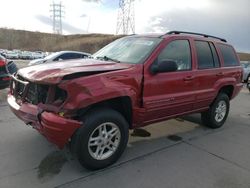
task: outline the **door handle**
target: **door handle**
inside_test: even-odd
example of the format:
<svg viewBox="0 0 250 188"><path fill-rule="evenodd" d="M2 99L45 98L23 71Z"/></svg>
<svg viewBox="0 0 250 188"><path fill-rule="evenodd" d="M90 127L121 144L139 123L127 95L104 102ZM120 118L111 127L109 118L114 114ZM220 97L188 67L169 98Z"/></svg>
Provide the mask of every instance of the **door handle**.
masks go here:
<svg viewBox="0 0 250 188"><path fill-rule="evenodd" d="M223 76L225 74L222 72L220 72L215 75L217 76Z"/></svg>
<svg viewBox="0 0 250 188"><path fill-rule="evenodd" d="M185 81L190 81L194 79L194 76L188 76L182 79Z"/></svg>

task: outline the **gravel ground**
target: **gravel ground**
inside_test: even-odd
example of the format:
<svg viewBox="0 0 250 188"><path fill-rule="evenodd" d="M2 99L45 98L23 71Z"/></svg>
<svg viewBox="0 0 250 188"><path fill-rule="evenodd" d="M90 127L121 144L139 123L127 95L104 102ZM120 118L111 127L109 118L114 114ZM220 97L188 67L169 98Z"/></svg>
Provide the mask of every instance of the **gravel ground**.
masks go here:
<svg viewBox="0 0 250 188"><path fill-rule="evenodd" d="M63 151L59 150L36 131L28 127L11 112L6 102L0 103L0 187L3 188L49 188L53 187L60 188L77 188L81 187L88 188L99 187L118 188L183 188L250 188L250 122L250 99L249 101L250 93L244 88L240 93L231 103L231 109L228 119L222 128L215 130L209 129L200 125L200 115L196 114L151 125L144 127L144 131L136 131L130 134L129 143L124 154L115 164L105 169L93 172L87 170L81 167L77 159L72 156L67 147Z"/></svg>
<svg viewBox="0 0 250 188"><path fill-rule="evenodd" d="M2 102L6 101L7 93L8 93L8 89L2 89L4 90L0 90L0 102Z"/></svg>

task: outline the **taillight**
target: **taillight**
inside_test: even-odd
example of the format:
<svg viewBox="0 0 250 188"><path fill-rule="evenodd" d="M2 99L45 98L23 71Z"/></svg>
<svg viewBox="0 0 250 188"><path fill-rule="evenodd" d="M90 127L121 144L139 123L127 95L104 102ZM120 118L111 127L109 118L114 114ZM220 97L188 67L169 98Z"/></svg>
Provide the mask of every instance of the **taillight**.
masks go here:
<svg viewBox="0 0 250 188"><path fill-rule="evenodd" d="M0 66L5 66L6 65L6 61L4 60L0 60Z"/></svg>
<svg viewBox="0 0 250 188"><path fill-rule="evenodd" d="M11 79L11 77L5 77L1 79L4 81L12 80Z"/></svg>

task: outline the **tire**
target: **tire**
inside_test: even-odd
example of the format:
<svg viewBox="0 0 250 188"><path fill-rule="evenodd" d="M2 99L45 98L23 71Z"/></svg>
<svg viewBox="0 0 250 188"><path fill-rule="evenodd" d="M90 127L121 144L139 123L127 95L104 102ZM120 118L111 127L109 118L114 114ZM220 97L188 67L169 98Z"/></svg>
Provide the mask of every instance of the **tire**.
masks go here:
<svg viewBox="0 0 250 188"><path fill-rule="evenodd" d="M106 108L98 108L100 109L95 109L86 114L82 119L83 123L82 127L78 129L73 139L72 146L78 159L82 166L90 170L96 170L104 168L116 162L120 157L124 151L127 145L128 139L128 134L129 126L127 122L123 116L118 112L114 110Z"/></svg>
<svg viewBox="0 0 250 188"><path fill-rule="evenodd" d="M230 105L229 98L226 94L222 93L219 93L215 100L210 106L210 108L205 112L201 113L201 118L204 125L210 128L214 129L219 128L223 125L227 118L229 111Z"/></svg>
<svg viewBox="0 0 250 188"><path fill-rule="evenodd" d="M250 93L250 83L248 83L247 87Z"/></svg>
<svg viewBox="0 0 250 188"><path fill-rule="evenodd" d="M250 79L250 75L248 75L246 82L247 83L247 87L250 93L250 85L249 81Z"/></svg>

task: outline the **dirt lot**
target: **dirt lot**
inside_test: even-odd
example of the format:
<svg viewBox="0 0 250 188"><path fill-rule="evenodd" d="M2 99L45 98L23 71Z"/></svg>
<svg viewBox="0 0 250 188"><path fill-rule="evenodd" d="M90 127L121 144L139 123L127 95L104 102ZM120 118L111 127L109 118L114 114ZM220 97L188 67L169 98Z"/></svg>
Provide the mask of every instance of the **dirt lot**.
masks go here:
<svg viewBox="0 0 250 188"><path fill-rule="evenodd" d="M6 97L7 95L8 89L3 89L5 90L0 90L0 102L2 102L6 101Z"/></svg>
<svg viewBox="0 0 250 188"><path fill-rule="evenodd" d="M204 188L250 188L250 128L250 94L245 88L237 98L232 101L230 114L223 128L215 130L208 129L200 125L200 115L196 114L177 119L171 120L148 126L140 133L134 134L130 133L129 143L125 152L121 159L112 166L103 170L92 172L82 168L76 159L72 156L66 147L63 151L59 150L33 129L25 125L22 121L18 120L8 107L6 102L0 102L0 187L3 188L31 188L58 187L62 188L85 187L95 187L134 188L149 187L164 188L168 187L177 188L181 187Z"/></svg>

